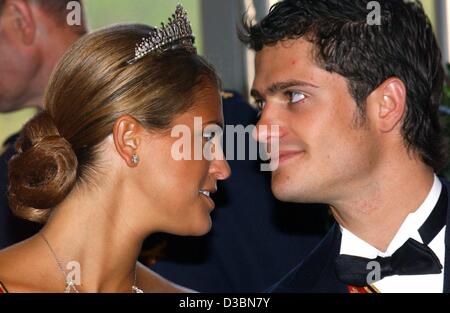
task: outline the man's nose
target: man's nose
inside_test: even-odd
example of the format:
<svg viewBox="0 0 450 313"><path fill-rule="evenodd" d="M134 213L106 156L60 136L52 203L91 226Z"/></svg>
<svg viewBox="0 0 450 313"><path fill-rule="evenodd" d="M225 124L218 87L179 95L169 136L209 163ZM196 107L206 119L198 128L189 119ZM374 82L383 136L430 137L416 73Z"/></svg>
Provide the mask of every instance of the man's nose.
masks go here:
<svg viewBox="0 0 450 313"><path fill-rule="evenodd" d="M253 138L257 141L263 143L269 143L272 138L279 138L281 134L280 129L280 119L275 108L271 104L267 104L264 108L261 115L259 120L255 128L252 133Z"/></svg>

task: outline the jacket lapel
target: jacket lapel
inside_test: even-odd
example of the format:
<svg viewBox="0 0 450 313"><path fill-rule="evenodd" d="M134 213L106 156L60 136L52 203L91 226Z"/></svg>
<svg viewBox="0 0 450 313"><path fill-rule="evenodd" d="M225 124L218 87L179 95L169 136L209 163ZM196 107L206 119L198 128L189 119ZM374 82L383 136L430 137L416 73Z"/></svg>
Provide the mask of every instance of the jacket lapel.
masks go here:
<svg viewBox="0 0 450 313"><path fill-rule="evenodd" d="M446 232L445 235L445 254L444 275L444 281L443 292L446 293L450 293L450 209L450 196L448 197L447 212ZM449 184L447 181L441 179L441 181L444 187L447 188L447 191L450 191Z"/></svg>
<svg viewBox="0 0 450 313"><path fill-rule="evenodd" d="M338 280L335 273L335 259L339 252L341 239L341 233L338 225L334 224L323 240L312 252L306 259L295 268L283 279L269 290L273 292L317 293L343 293L348 292L347 287Z"/></svg>
<svg viewBox="0 0 450 313"><path fill-rule="evenodd" d="M339 226L336 222L330 231L331 235L332 233L330 240L327 245L324 245L322 253L327 255L322 259L324 260L323 264L318 264L322 269L319 274L317 280L313 286L313 292L320 292L343 293L348 293L347 286L338 280L335 270L335 262L336 258L339 254L342 236L341 231Z"/></svg>

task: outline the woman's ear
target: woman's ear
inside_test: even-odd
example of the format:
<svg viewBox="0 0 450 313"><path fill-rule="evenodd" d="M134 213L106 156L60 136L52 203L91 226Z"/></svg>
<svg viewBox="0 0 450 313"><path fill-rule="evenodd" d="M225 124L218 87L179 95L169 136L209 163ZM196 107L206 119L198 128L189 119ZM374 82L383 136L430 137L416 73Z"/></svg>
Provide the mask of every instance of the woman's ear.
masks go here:
<svg viewBox="0 0 450 313"><path fill-rule="evenodd" d="M139 162L139 154L138 154L144 129L138 121L134 118L128 115L124 115L117 119L114 125L113 132L114 143L116 148L116 150L129 167L136 167Z"/></svg>

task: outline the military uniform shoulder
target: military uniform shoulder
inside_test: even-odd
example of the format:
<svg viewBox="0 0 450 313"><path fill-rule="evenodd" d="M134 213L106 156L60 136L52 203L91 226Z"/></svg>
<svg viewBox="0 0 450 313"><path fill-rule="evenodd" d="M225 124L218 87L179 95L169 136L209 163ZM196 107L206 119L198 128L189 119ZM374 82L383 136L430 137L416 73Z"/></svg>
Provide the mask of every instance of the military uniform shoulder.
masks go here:
<svg viewBox="0 0 450 313"><path fill-rule="evenodd" d="M221 97L225 100L231 99L235 98L237 94L235 92L231 91L222 91L221 93Z"/></svg>
<svg viewBox="0 0 450 313"><path fill-rule="evenodd" d="M225 90L221 92L221 96L225 104L226 103L235 103L246 102L246 101L242 95L238 92L231 90Z"/></svg>
<svg viewBox="0 0 450 313"><path fill-rule="evenodd" d="M9 159L15 152L15 146L14 148L15 143L19 136L19 135L20 134L16 133L7 138L3 143L0 143L0 157L6 158Z"/></svg>

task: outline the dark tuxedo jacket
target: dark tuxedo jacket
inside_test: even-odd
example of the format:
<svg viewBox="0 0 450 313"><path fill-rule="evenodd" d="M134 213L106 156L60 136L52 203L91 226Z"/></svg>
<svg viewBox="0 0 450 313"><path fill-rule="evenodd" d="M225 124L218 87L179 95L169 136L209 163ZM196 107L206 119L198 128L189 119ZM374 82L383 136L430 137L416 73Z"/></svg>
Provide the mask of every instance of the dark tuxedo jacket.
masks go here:
<svg viewBox="0 0 450 313"><path fill-rule="evenodd" d="M335 258L339 255L341 240L341 233L339 225L335 224L322 241L304 261L299 264L282 279L267 291L271 292L302 293L348 293L347 286L338 280L335 271ZM443 293L450 293L450 260L450 231L450 196L447 201L447 217L445 239L445 251L444 278ZM450 191L449 182L441 179L444 188Z"/></svg>

